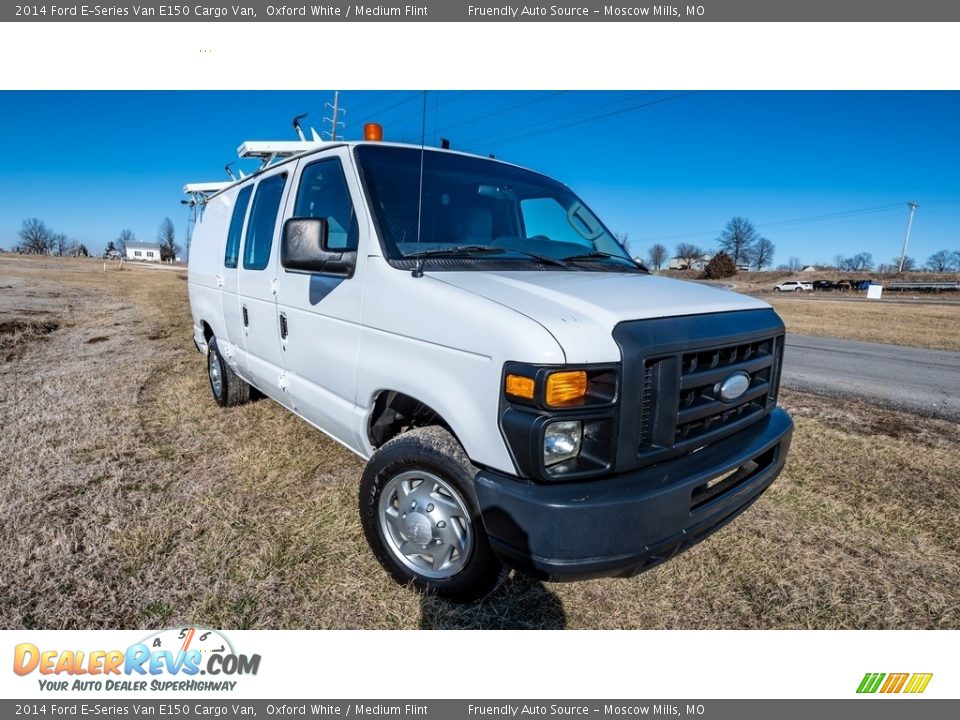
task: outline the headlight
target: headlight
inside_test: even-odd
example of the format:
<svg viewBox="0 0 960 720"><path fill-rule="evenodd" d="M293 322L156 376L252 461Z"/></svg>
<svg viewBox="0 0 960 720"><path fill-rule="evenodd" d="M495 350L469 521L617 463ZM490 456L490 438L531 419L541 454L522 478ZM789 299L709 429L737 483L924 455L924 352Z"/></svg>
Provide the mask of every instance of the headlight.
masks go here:
<svg viewBox="0 0 960 720"><path fill-rule="evenodd" d="M543 451L544 464L548 467L577 456L580 452L582 440L582 422L578 420L574 421L564 421L553 421L545 427Z"/></svg>

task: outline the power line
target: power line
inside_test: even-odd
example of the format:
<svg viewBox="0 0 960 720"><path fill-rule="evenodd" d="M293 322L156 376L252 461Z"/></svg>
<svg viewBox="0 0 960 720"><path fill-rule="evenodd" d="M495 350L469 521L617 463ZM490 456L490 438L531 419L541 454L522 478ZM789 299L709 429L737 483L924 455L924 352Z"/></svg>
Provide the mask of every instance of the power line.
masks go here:
<svg viewBox="0 0 960 720"><path fill-rule="evenodd" d="M478 138L465 141L465 145L470 148L477 148L482 144L486 144L497 138L514 134L519 131L526 131L538 127L548 125L557 121L578 116L604 108L634 99L639 96L644 96L652 94L657 91L648 91L641 93L632 93L610 101L571 112L553 116L547 119L528 124L521 128L516 127L490 134L482 135Z"/></svg>
<svg viewBox="0 0 960 720"><path fill-rule="evenodd" d="M540 102L550 99L569 92L567 90L550 93L544 96L539 96L521 103L505 107L489 113L475 117L465 121L443 128L443 133L448 133L452 130L509 112Z"/></svg>
<svg viewBox="0 0 960 720"><path fill-rule="evenodd" d="M471 90L467 90L445 99L441 103L439 100L439 92L436 93L435 98L435 112L438 107L446 105L476 91ZM410 119L420 116L420 111L415 112L397 119L392 119L390 122L394 124L398 124Z"/></svg>
<svg viewBox="0 0 960 720"><path fill-rule="evenodd" d="M897 203L825 214L757 224L756 227L765 229L786 227L792 225L801 225L820 221L827 222L833 220L840 220L844 222L848 219L859 219L860 216L886 214L891 214L895 210L899 212L902 205ZM717 235L716 229L700 231L663 236L659 236L637 239L643 242L686 239L709 235Z"/></svg>
<svg viewBox="0 0 960 720"><path fill-rule="evenodd" d="M543 135L576 126L581 126L618 115L637 111L682 98L695 93L699 91L688 91L627 108L620 109L591 117L528 133L515 137L499 141L495 144L499 147L524 140L531 137L539 137Z"/></svg>

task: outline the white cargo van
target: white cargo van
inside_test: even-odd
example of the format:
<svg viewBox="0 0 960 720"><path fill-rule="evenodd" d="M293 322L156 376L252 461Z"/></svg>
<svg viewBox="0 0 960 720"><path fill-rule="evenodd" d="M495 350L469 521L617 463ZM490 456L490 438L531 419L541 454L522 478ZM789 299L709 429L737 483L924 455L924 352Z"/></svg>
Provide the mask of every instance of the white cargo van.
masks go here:
<svg viewBox="0 0 960 720"><path fill-rule="evenodd" d="M254 387L368 461L359 485L359 511L366 536L381 565L397 580L462 601L481 597L496 584L504 564L550 580L632 575L670 558L734 519L772 483L785 464L793 422L776 404L785 329L775 312L759 300L697 284L656 277L634 262L606 227L570 189L551 178L491 158L375 141L244 143L239 154L263 158L261 170L226 186L189 186L200 210L190 254L189 289L196 345L206 355L212 395L222 407L244 403Z"/></svg>

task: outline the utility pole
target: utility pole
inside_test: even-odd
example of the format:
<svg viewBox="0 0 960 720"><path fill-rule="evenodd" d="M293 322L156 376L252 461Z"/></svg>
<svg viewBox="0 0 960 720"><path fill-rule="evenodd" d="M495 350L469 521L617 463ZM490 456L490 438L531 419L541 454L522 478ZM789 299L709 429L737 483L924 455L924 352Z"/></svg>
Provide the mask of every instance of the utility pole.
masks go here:
<svg viewBox="0 0 960 720"><path fill-rule="evenodd" d="M324 131L324 134L328 135L331 141L335 141L337 138L338 127L344 127L344 123L339 120L340 113L344 114L347 112L339 107L339 91L335 91L334 100L333 104L325 103L325 108L331 109L331 117L325 117L323 122L329 122L331 127L330 131Z"/></svg>
<svg viewBox="0 0 960 720"><path fill-rule="evenodd" d="M902 274L907 251L914 215L916 210L919 206L919 204L911 200L908 204L910 212L904 238L899 264L898 272Z"/></svg>

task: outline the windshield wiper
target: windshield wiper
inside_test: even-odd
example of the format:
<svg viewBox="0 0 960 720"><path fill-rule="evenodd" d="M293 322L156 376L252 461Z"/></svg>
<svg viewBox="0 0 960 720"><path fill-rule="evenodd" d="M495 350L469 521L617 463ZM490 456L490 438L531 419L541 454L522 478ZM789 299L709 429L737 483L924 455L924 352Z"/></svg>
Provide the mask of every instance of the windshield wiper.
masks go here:
<svg viewBox="0 0 960 720"><path fill-rule="evenodd" d="M510 248L503 248L507 252L516 253L534 259L543 263L566 268L570 266L562 259L521 250Z"/></svg>
<svg viewBox="0 0 960 720"><path fill-rule="evenodd" d="M456 257L473 254L501 254L514 253L534 259L540 262L565 268L570 267L562 260L548 256L510 248L504 248L481 245L464 245L450 247L419 250L404 254L404 259L423 257Z"/></svg>
<svg viewBox="0 0 960 720"><path fill-rule="evenodd" d="M563 261L574 261L598 259L601 260L611 259L628 262L632 267L639 268L643 267L631 258L599 251L591 251L563 257Z"/></svg>
<svg viewBox="0 0 960 720"><path fill-rule="evenodd" d="M453 256L466 255L477 253L502 254L504 249L481 245L463 245L448 247L423 249L404 254L403 258L412 258L432 256Z"/></svg>

